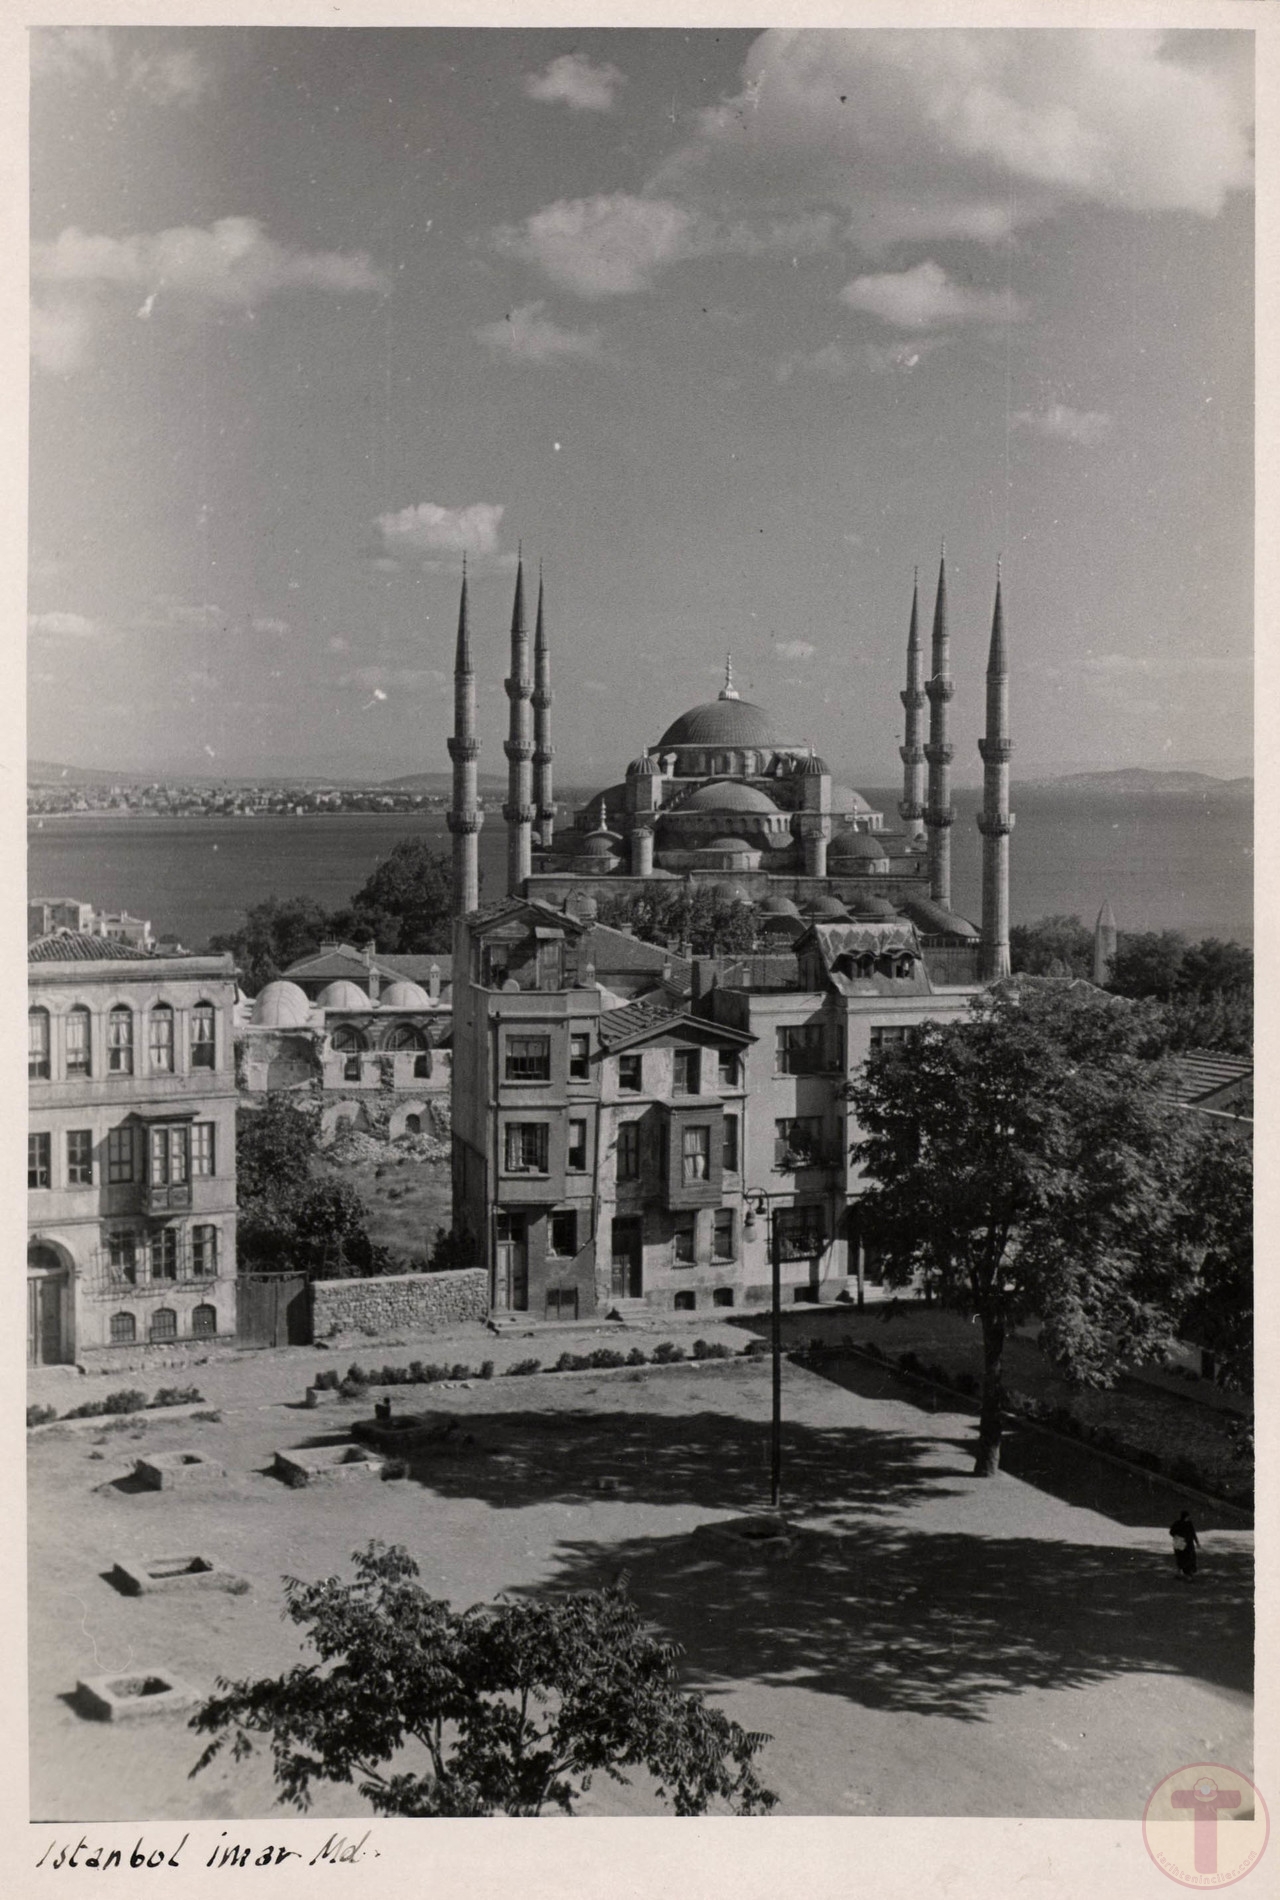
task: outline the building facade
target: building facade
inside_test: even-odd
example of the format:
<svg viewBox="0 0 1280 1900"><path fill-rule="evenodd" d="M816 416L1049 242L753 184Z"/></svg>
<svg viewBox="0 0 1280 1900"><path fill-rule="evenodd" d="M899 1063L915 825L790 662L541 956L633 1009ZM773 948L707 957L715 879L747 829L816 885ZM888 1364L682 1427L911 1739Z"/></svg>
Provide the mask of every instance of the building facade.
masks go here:
<svg viewBox="0 0 1280 1900"><path fill-rule="evenodd" d="M236 1322L235 1081L233 1039L234 975L231 957L144 954L110 937L65 932L29 942L28 1357L35 1364L79 1361L120 1348L174 1347L234 1335Z"/></svg>

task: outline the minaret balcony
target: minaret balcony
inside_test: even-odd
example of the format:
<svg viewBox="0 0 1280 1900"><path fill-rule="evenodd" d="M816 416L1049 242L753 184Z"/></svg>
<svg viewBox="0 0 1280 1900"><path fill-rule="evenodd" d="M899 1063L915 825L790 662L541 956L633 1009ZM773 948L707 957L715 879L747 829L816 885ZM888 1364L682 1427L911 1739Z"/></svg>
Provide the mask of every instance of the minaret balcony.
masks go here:
<svg viewBox="0 0 1280 1900"><path fill-rule="evenodd" d="M1015 826L1015 815L1011 813L978 813L976 821L978 828L984 838L994 838L1007 837Z"/></svg>
<svg viewBox="0 0 1280 1900"><path fill-rule="evenodd" d="M929 743L924 748L925 757L930 766L950 765L954 756L954 747L949 743Z"/></svg>
<svg viewBox="0 0 1280 1900"><path fill-rule="evenodd" d="M904 707L910 711L917 711L922 710L926 702L926 694L922 686L917 686L900 691L899 697Z"/></svg>
<svg viewBox="0 0 1280 1900"><path fill-rule="evenodd" d="M951 826L954 821L954 815L951 807L926 806L923 814L926 825L932 828L944 829Z"/></svg>
<svg viewBox="0 0 1280 1900"><path fill-rule="evenodd" d="M533 689L531 681L527 675L504 679L504 687L508 698L512 700L528 701L532 696Z"/></svg>
<svg viewBox="0 0 1280 1900"><path fill-rule="evenodd" d="M446 816L447 829L454 834L467 835L477 833L482 827L484 820L484 812L478 811L449 811Z"/></svg>
<svg viewBox="0 0 1280 1900"><path fill-rule="evenodd" d="M555 748L547 745L536 745L532 754L534 763L540 765L548 765L552 763L556 755Z"/></svg>
<svg viewBox="0 0 1280 1900"><path fill-rule="evenodd" d="M898 748L900 758L904 764L915 766L922 765L925 761L925 753L923 747L919 745L903 745Z"/></svg>
<svg viewBox="0 0 1280 1900"><path fill-rule="evenodd" d="M932 704L946 703L953 699L955 688L953 679L947 675L938 675L928 681L925 690L927 697Z"/></svg>
<svg viewBox="0 0 1280 1900"><path fill-rule="evenodd" d="M450 737L447 742L450 757L455 763L472 761L478 758L481 748L481 740L474 737Z"/></svg>
<svg viewBox="0 0 1280 1900"><path fill-rule="evenodd" d="M510 824L532 824L536 815L534 804L522 804L508 803L503 806L502 811L504 819Z"/></svg>
<svg viewBox="0 0 1280 1900"><path fill-rule="evenodd" d="M1008 738L980 738L977 744L983 763L1000 765L1007 764L1012 756L1013 742Z"/></svg>
<svg viewBox="0 0 1280 1900"><path fill-rule="evenodd" d="M508 760L518 763L524 763L530 761L534 754L534 748L531 740L523 739L508 739L504 742L503 749Z"/></svg>
<svg viewBox="0 0 1280 1900"><path fill-rule="evenodd" d="M533 690L531 697L534 708L539 711L546 711L550 709L554 700L554 695L548 687L540 686Z"/></svg>
<svg viewBox="0 0 1280 1900"><path fill-rule="evenodd" d="M898 815L905 821L920 821L924 816L924 806L920 801L903 800L898 803L897 807Z"/></svg>

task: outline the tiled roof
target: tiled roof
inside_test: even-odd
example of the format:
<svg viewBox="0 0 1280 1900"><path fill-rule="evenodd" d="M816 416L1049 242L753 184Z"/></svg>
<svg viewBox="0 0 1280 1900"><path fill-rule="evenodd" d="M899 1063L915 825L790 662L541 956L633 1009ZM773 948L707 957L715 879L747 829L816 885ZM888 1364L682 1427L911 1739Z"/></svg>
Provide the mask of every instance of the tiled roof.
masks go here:
<svg viewBox="0 0 1280 1900"><path fill-rule="evenodd" d="M148 951L111 939L80 933L67 932L38 938L28 943L28 961L36 963L136 960L151 955Z"/></svg>
<svg viewBox="0 0 1280 1900"><path fill-rule="evenodd" d="M1222 1107L1226 1113L1237 1111L1246 1119L1251 1119L1253 1063L1247 1058L1207 1051L1188 1051L1174 1057L1175 1076L1171 1098L1184 1107Z"/></svg>
<svg viewBox="0 0 1280 1900"><path fill-rule="evenodd" d="M608 926L593 924L582 938L579 953L579 963L591 962L598 973L634 970L661 972L666 965L671 964L673 976L688 970L687 960L678 957L667 948L649 943Z"/></svg>
<svg viewBox="0 0 1280 1900"><path fill-rule="evenodd" d="M443 984L451 981L453 960L451 953L430 953L397 955L379 956L374 959L379 969L415 981L420 982L429 977L433 968L437 968Z"/></svg>
<svg viewBox="0 0 1280 1900"><path fill-rule="evenodd" d="M367 978L369 967L362 952L352 946L344 944L317 952L296 961L284 972L285 978L324 981ZM433 965L438 966L442 979L450 978L452 971L452 953L396 955L384 956L375 952L372 966L380 975L392 977L400 976L417 981L429 976Z"/></svg>
<svg viewBox="0 0 1280 1900"><path fill-rule="evenodd" d="M643 998L602 1015L599 1020L599 1034L602 1045L608 1050L618 1044L680 1024L687 1013L662 992L656 996Z"/></svg>

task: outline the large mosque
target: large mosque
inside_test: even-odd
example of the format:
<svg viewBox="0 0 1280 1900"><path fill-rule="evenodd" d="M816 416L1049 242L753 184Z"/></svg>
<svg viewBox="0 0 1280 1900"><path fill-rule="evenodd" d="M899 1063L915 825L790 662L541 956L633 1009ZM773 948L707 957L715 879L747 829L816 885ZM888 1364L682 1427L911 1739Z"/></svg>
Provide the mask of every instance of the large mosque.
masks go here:
<svg viewBox="0 0 1280 1900"><path fill-rule="evenodd" d="M757 907L762 935L795 938L811 921L907 921L936 948L967 952L980 979L991 980L1008 972L1008 840L1013 821L1008 799L1008 670L998 576L986 679L986 733L979 745L984 765L982 920L978 926L952 909L949 705L952 698L944 552L940 563L927 676L919 622L918 586L913 593L907 646L902 794L892 823L855 790L836 781L826 761L735 688L730 660L718 698L682 713L627 768L623 779L596 794L574 814L573 827L557 830L552 775L550 662L540 578L531 664L525 617L523 567L517 568L511 631L507 799L508 891L587 911L603 896L639 895L657 880L681 880ZM485 819L477 797L476 695L464 572L456 650L453 800L448 822L453 835L455 908L464 915L478 906L478 833Z"/></svg>

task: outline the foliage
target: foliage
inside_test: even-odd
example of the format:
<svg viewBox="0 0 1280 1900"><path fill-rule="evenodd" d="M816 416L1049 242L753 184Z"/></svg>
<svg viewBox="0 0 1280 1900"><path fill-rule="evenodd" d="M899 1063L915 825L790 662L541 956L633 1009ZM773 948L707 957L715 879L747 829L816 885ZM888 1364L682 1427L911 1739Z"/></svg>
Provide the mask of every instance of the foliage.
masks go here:
<svg viewBox="0 0 1280 1900"><path fill-rule="evenodd" d="M270 1095L262 1108L237 1111L238 1255L243 1266L256 1271L306 1271L319 1278L383 1274L394 1266L388 1250L372 1242L368 1233L368 1211L362 1197L349 1183L312 1172L318 1153L319 1107L297 1105L288 1096Z"/></svg>
<svg viewBox="0 0 1280 1900"><path fill-rule="evenodd" d="M203 1395L196 1386L176 1387L163 1387L157 1390L150 1403L153 1408L160 1409L187 1404L203 1403Z"/></svg>
<svg viewBox="0 0 1280 1900"><path fill-rule="evenodd" d="M332 936L359 943L372 940L386 953L423 954L449 951L452 941L452 869L449 854L433 849L423 837L407 837L398 842L352 899L349 911L338 911L329 919Z"/></svg>
<svg viewBox="0 0 1280 1900"><path fill-rule="evenodd" d="M241 1108L237 1114L236 1140L237 1192L241 1209L272 1198L283 1191L301 1189L310 1181L312 1165L319 1149L320 1109L317 1104L304 1104L285 1094L269 1094L260 1108Z"/></svg>
<svg viewBox="0 0 1280 1900"><path fill-rule="evenodd" d="M1073 1379L1107 1385L1122 1362L1153 1358L1168 1350L1191 1282L1193 1251L1179 1218L1186 1119L1162 1095L1159 1012L1091 990L1038 985L1033 980L976 998L965 1021L923 1024L909 1050L890 1048L873 1055L847 1092L864 1135L852 1152L870 1184L859 1204L865 1234L882 1248L891 1285L905 1285L918 1273L946 1303L974 1316L983 1329L984 1365L977 1471L988 1475L999 1467L1002 1350L1010 1327L1035 1315L1042 1321L1041 1346Z"/></svg>
<svg viewBox="0 0 1280 1900"><path fill-rule="evenodd" d="M1192 1117L1183 1199L1184 1234L1199 1263L1196 1283L1183 1314L1182 1336L1213 1353L1221 1382L1240 1390L1253 1390L1253 1225L1251 1144L1227 1126Z"/></svg>
<svg viewBox="0 0 1280 1900"><path fill-rule="evenodd" d="M516 1377L523 1376L529 1376L538 1372L541 1368L541 1361L537 1358L526 1358L515 1362L506 1369L506 1376Z"/></svg>
<svg viewBox="0 0 1280 1900"><path fill-rule="evenodd" d="M457 1271L472 1268L477 1264L477 1250L474 1236L467 1228L447 1230L437 1227L429 1258L425 1261L423 1270L430 1273Z"/></svg>
<svg viewBox="0 0 1280 1900"><path fill-rule="evenodd" d="M1107 987L1121 995L1154 998L1165 1007L1171 1048L1208 1048L1247 1056L1253 1051L1253 952L1238 944L1210 938L1192 944L1178 931L1121 934Z"/></svg>
<svg viewBox="0 0 1280 1900"><path fill-rule="evenodd" d="M26 1409L26 1425L28 1429L54 1421L58 1416L56 1408L48 1405L29 1405Z"/></svg>
<svg viewBox="0 0 1280 1900"><path fill-rule="evenodd" d="M752 1761L768 1737L747 1732L676 1683L676 1646L648 1632L623 1588L456 1610L424 1592L408 1551L375 1543L355 1555L356 1582L285 1580L286 1613L306 1634L320 1661L298 1665L279 1678L228 1681L195 1713L190 1726L213 1737L191 1773L204 1769L231 1737L237 1760L252 1751L254 1735L270 1738L276 1784L285 1800L306 1809L314 1783L353 1784L381 1815L536 1816L549 1808L568 1814L599 1772L625 1784L627 1767L646 1767L679 1816L702 1814L718 1799L743 1815L766 1812L777 1800L758 1780ZM389 1765L412 1742L430 1758L426 1773Z"/></svg>
<svg viewBox="0 0 1280 1900"><path fill-rule="evenodd" d="M1087 978L1092 974L1093 934L1076 915L1053 914L1028 924L1013 924L1009 934L1012 971L1036 975L1066 975Z"/></svg>
<svg viewBox="0 0 1280 1900"><path fill-rule="evenodd" d="M598 922L613 927L630 926L638 938L652 944L682 948L699 955L750 953L757 939L754 909L750 904L730 898L713 887L690 888L679 882L660 882L652 890L630 895L606 895L599 903Z"/></svg>
<svg viewBox="0 0 1280 1900"><path fill-rule="evenodd" d="M329 934L329 916L314 899L301 896L283 900L273 896L247 908L243 925L237 931L215 935L209 941L213 951L230 951L235 958L242 985L254 995L267 983L277 979L291 964L316 951Z"/></svg>

